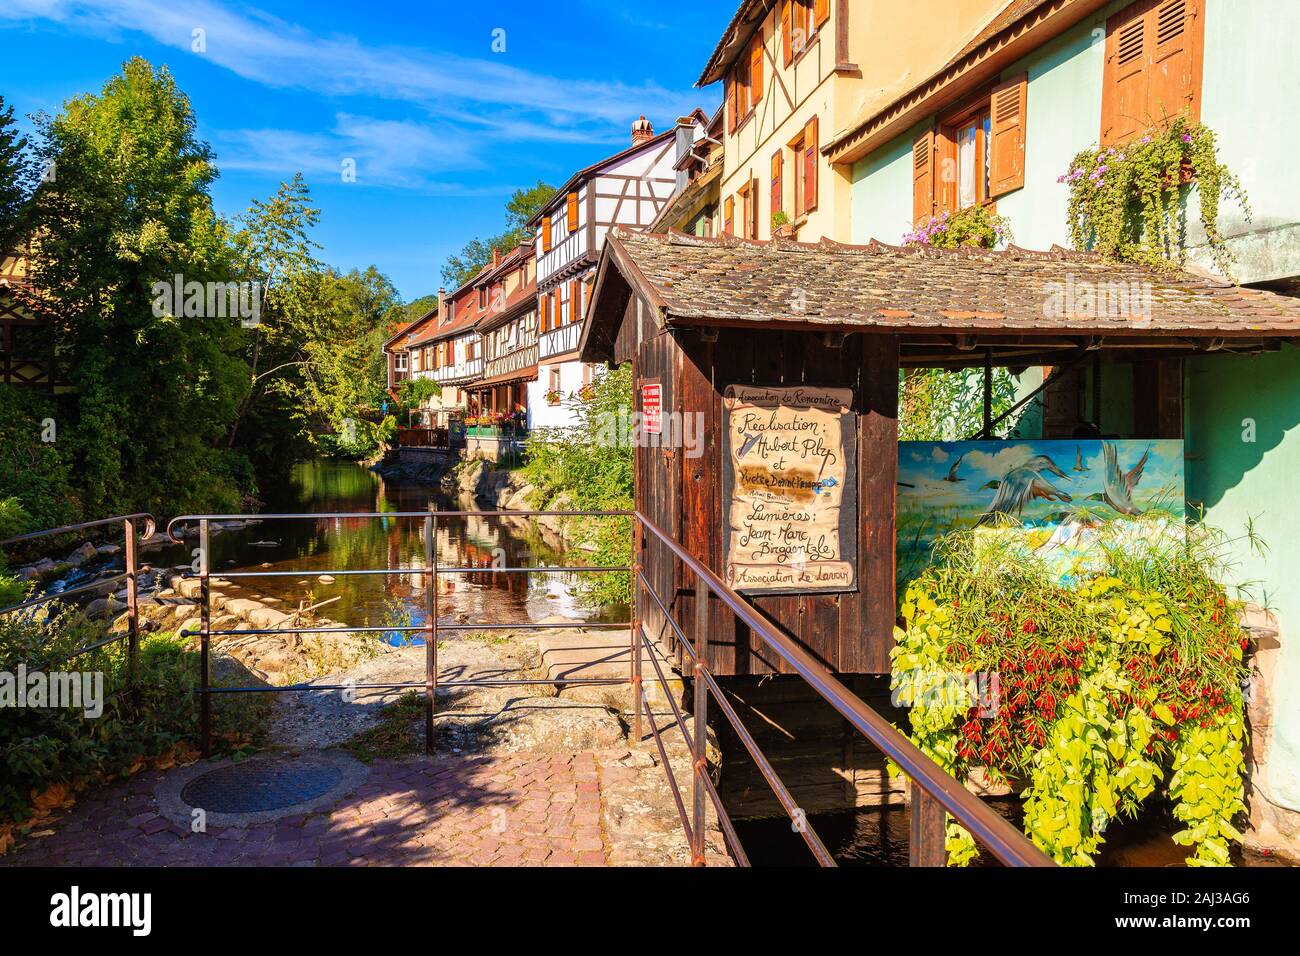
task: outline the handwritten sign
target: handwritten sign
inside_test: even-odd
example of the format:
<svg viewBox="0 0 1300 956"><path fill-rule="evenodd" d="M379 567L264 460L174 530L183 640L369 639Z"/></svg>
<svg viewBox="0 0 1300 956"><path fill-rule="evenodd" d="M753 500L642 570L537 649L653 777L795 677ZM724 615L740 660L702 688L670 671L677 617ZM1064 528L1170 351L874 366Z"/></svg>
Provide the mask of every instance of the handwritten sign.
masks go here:
<svg viewBox="0 0 1300 956"><path fill-rule="evenodd" d="M662 434L662 386L660 382L641 384L642 406L642 427L645 434Z"/></svg>
<svg viewBox="0 0 1300 956"><path fill-rule="evenodd" d="M727 582L738 591L752 593L842 592L855 590L857 506L856 497L856 417L852 410L852 390L840 388L731 386L724 393L727 428L724 458L725 544L725 573Z"/></svg>

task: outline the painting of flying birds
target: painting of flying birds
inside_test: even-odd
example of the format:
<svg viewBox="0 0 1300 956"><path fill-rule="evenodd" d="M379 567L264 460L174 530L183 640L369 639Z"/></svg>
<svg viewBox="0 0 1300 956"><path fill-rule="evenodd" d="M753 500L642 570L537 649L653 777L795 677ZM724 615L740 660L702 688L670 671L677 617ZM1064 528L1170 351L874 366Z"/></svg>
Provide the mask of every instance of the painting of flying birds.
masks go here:
<svg viewBox="0 0 1300 956"><path fill-rule="evenodd" d="M1183 442L1171 440L1076 439L1067 441L1025 440L900 443L896 517L899 577L904 581L930 561L930 547L939 536L964 527L1010 527L1023 529L1028 543L1037 550L1079 541L1078 528L1097 528L1101 523L1168 519L1171 525L1181 525L1185 517Z"/></svg>

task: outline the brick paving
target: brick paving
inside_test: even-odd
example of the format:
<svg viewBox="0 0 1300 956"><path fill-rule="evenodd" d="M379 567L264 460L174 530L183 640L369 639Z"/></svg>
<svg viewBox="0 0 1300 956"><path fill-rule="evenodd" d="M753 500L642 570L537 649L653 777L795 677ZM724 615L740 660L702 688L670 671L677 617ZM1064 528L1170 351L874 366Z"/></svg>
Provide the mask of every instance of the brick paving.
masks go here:
<svg viewBox="0 0 1300 956"><path fill-rule="evenodd" d="M0 861L0 866L78 865L203 866L412 866L435 865L504 866L604 866L614 862L603 824L601 778L595 752L573 754L536 753L468 755L372 762L367 778L357 789L322 810L246 827L209 827L206 833L193 833L160 815L154 791L166 771L148 771L84 797L42 836L33 836Z"/></svg>

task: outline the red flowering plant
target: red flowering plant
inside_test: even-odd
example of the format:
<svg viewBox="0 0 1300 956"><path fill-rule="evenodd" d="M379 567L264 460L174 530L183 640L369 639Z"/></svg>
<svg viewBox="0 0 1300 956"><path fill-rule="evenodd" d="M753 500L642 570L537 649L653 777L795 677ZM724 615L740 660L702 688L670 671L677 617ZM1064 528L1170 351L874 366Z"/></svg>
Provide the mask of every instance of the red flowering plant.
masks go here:
<svg viewBox="0 0 1300 956"><path fill-rule="evenodd" d="M1159 792L1172 800L1174 817L1185 826L1173 839L1194 849L1189 864L1230 865L1229 842L1241 840L1233 822L1244 810L1243 656L1249 644L1238 620L1242 605L1222 585L1224 536L1197 524L1176 538L1142 531L1139 518L1103 525L1095 549L1077 560L1068 576L1029 550L1022 530L1006 528L956 532L936 544L934 563L906 587L892 658L894 700L908 707L913 742L961 781L977 770L1018 790L1024 802L1024 831L1062 865L1092 865L1108 824L1120 816L1134 816L1145 799ZM948 823L949 864L963 865L976 855L975 841L962 827Z"/></svg>

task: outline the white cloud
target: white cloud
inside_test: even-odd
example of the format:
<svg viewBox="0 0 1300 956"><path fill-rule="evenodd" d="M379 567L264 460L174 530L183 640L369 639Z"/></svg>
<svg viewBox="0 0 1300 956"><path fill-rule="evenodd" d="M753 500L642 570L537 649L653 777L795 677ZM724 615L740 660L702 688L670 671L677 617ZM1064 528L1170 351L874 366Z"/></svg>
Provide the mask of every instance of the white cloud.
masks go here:
<svg viewBox="0 0 1300 956"><path fill-rule="evenodd" d="M690 98L651 83L634 85L598 80L568 80L519 68L489 51L490 36L485 34L480 58L391 45L371 47L348 35L320 36L254 8L233 9L202 0L10 0L0 8L0 18L53 21L82 32L112 36L125 31L145 34L157 42L209 60L249 80L276 88L302 88L326 95L369 96L416 103L433 112L463 112L472 105L506 110L506 117L483 119L507 135L533 136L539 129L590 140L624 133L638 114L677 117L696 105ZM191 53L192 30L205 30L206 52ZM520 121L518 112L540 115Z"/></svg>

